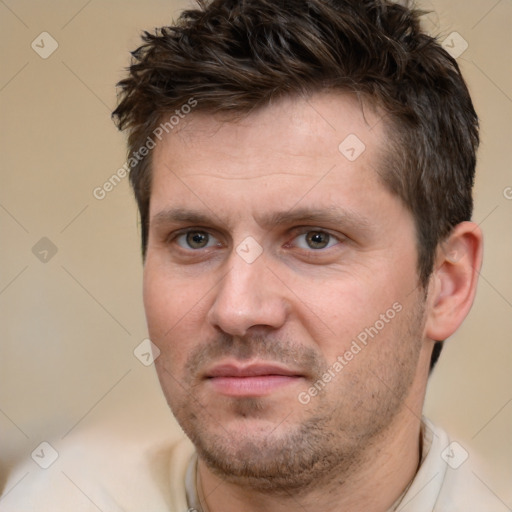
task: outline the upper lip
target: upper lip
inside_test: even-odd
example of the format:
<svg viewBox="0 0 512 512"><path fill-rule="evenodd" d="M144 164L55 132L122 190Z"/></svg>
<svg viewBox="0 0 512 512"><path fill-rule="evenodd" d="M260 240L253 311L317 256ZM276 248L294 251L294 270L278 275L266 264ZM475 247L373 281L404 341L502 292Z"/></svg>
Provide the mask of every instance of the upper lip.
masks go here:
<svg viewBox="0 0 512 512"><path fill-rule="evenodd" d="M301 376L301 374L291 369L272 363L255 363L247 364L226 363L215 365L205 372L206 378L223 377L251 377L272 375L287 376Z"/></svg>

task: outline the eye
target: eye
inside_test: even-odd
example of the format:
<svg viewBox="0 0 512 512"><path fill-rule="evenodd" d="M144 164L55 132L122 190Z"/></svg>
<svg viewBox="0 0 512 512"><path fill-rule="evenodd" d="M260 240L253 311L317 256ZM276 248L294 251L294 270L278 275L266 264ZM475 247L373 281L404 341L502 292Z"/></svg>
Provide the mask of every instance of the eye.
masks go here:
<svg viewBox="0 0 512 512"><path fill-rule="evenodd" d="M211 236L208 232L199 230L191 230L177 236L175 240L178 245L184 249L191 249L195 250L207 248L219 245L219 241L215 237Z"/></svg>
<svg viewBox="0 0 512 512"><path fill-rule="evenodd" d="M308 231L297 236L294 240L294 245L302 249L307 249L320 250L329 248L339 243L339 240L330 234L324 231L316 230L311 230L313 231Z"/></svg>

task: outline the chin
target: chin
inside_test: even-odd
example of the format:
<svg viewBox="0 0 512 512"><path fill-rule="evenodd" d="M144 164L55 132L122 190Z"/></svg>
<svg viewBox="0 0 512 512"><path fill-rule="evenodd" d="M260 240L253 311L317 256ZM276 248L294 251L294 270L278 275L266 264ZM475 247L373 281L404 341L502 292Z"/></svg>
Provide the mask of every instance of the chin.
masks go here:
<svg viewBox="0 0 512 512"><path fill-rule="evenodd" d="M200 460L214 473L226 481L255 490L270 493L287 495L290 491L303 492L318 485L321 481L327 483L335 478L339 480L340 469L347 469L358 459L353 452L353 448L337 439L333 445L333 436L326 436L320 418L311 419L301 423L294 423L288 418L277 421L263 418L247 417L238 416L229 421L223 421L222 425L212 419L209 423L189 422L182 426L196 447Z"/></svg>

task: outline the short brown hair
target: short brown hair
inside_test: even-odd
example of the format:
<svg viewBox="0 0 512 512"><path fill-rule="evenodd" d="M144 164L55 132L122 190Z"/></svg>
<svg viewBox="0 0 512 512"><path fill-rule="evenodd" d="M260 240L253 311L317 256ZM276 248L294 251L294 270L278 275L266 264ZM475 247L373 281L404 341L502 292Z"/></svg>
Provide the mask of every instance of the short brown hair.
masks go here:
<svg viewBox="0 0 512 512"><path fill-rule="evenodd" d="M132 53L133 58L128 77L119 82L120 102L113 115L120 129L127 129L130 154L137 153L166 116L195 99L195 110L243 114L268 104L274 99L288 95L307 95L324 90L351 91L378 106L386 115L385 121L394 150L379 172L386 186L402 200L414 217L417 232L418 270L421 283L425 286L432 271L436 248L457 224L472 217L472 191L478 142L478 119L457 63L436 40L421 30L420 17L423 13L409 5L405 6L386 0L215 0L211 2L200 1L197 9L184 11L175 24L143 35L144 44ZM130 177L140 211L143 255L147 244L151 179L151 154L134 162Z"/></svg>

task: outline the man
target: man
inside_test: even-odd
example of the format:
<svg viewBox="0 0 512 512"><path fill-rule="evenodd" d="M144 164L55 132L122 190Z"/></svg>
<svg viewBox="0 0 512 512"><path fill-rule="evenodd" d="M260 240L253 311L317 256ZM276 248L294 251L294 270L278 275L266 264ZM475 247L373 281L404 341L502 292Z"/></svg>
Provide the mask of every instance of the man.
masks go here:
<svg viewBox="0 0 512 512"><path fill-rule="evenodd" d="M482 234L470 218L479 122L455 60L420 29L418 11L383 0L304 1L218 0L182 14L177 24L144 36L144 43L135 53L129 76L120 83L120 103L114 114L120 128L128 131L132 183L141 215L145 307L160 383L171 409L190 441L177 445L172 454L170 483L174 510L201 510L205 512L307 510L342 511L410 511L499 510L469 471L449 464L449 458L459 456L445 433L421 417L428 376L439 354L441 343L458 328L472 305L482 253Z"/></svg>

